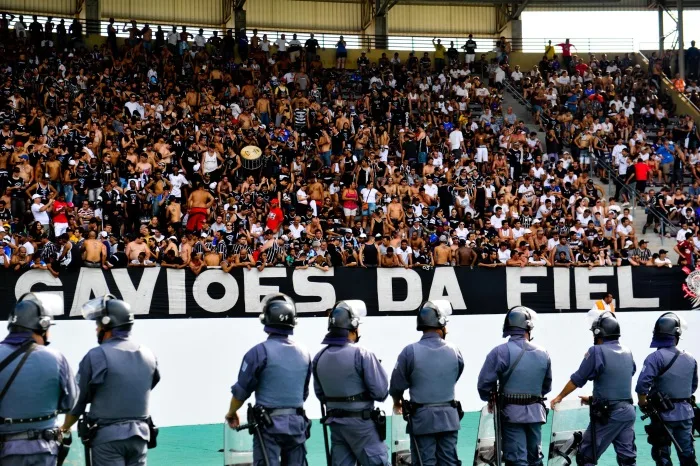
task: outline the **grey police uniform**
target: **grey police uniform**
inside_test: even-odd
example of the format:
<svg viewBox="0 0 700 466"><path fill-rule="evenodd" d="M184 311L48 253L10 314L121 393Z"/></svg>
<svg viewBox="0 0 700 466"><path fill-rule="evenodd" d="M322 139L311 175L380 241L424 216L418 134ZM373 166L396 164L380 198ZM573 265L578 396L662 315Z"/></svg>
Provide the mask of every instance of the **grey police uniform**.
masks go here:
<svg viewBox="0 0 700 466"><path fill-rule="evenodd" d="M130 332L113 328L111 338L89 351L80 363L78 375L80 394L79 400L71 414L79 416L85 412L86 406L89 402L92 407L87 417L99 427L92 442L91 455L93 464L101 466L138 466L147 464L147 444L150 439L149 427L146 421L149 415L149 400L152 389L156 386L160 379L156 358L151 350L137 343L130 338Z"/></svg>
<svg viewBox="0 0 700 466"><path fill-rule="evenodd" d="M694 414L690 399L698 386L698 377L697 362L691 354L679 350L674 344L667 347L662 347L647 357L637 382L636 393L648 394L652 391L657 391L666 395L675 404L670 411L660 413L662 419L673 435L683 451L677 451L681 466L697 466L693 441L693 422ZM652 446L652 457L659 466L671 466L670 438L666 438L665 432L660 435L654 435L650 432L649 442ZM660 428L662 432L663 427L658 426L656 434Z"/></svg>
<svg viewBox="0 0 700 466"><path fill-rule="evenodd" d="M314 390L319 399L326 402L328 410L326 424L330 426L331 434L331 454L333 466L354 466L358 461L361 466L388 466L388 451L386 445L380 438L374 423L369 417L375 401L384 401L388 395L388 382L386 373L375 355L359 345L352 343L345 337L336 337L329 334L322 343L329 345L316 355L313 362L314 370ZM340 401L344 399L351 399L354 401Z"/></svg>
<svg viewBox="0 0 700 466"><path fill-rule="evenodd" d="M617 455L618 464L625 466L634 466L636 462L636 452L634 428L636 413L633 404L631 386L636 367L632 353L615 339L594 346L589 349L579 368L571 377L571 381L579 388L584 386L588 380L593 380L593 399L607 400L610 407L609 419L605 424L595 420L596 450L597 458L593 458L591 431L593 426L589 425L584 434L578 457L579 464L587 466L596 464L597 460L612 443Z"/></svg>
<svg viewBox="0 0 700 466"><path fill-rule="evenodd" d="M236 384L232 388L232 394L238 401L245 401L255 391L256 405L264 407L271 417L272 426L261 426L261 432L269 461L271 466L283 464L294 465L307 465L305 445L308 422L303 411L303 405L308 396L311 373L311 360L309 352L299 344L289 339L287 335L275 333L275 329L265 328L270 334L266 341L255 346L244 356ZM264 465L263 447L258 437L254 435L254 466Z"/></svg>
<svg viewBox="0 0 700 466"><path fill-rule="evenodd" d="M59 444L56 440L58 429L56 425L56 413L67 413L76 402L78 391L73 374L64 356L54 349L43 346L36 346L15 378L0 406L0 415L6 422L0 422L0 464L4 466L56 466ZM25 333L11 333L0 345L0 361L5 359L22 344L33 337L30 331ZM0 387L4 387L22 358L20 355L0 373ZM44 419L36 422L23 422L34 418ZM10 420L23 420L15 424Z"/></svg>
<svg viewBox="0 0 700 466"><path fill-rule="evenodd" d="M503 423L502 434L503 455L506 466L542 466L541 435L541 426L546 423L547 417L543 397L550 392L552 379L550 358L546 350L525 340L524 335L512 335L507 343L499 345L490 352L481 370L478 381L478 388L481 399L488 402L498 380L502 384L501 391L503 396L502 419Z"/></svg>
<svg viewBox="0 0 700 466"><path fill-rule="evenodd" d="M455 401L455 386L463 371L464 361L458 348L442 339L438 333L430 332L423 335L421 340L404 348L392 373L389 393L396 398L401 398L408 388L412 405L411 423L412 432L407 428L408 433L412 435L418 446L422 462L418 458L414 442L411 443L412 464L456 466L460 464L457 454L458 431L460 427L460 420Z"/></svg>

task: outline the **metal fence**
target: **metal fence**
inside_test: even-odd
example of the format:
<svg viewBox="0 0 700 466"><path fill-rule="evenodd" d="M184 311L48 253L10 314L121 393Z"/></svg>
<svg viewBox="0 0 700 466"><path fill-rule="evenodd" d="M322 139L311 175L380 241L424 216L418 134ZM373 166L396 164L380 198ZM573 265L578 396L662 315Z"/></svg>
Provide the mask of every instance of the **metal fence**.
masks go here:
<svg viewBox="0 0 700 466"><path fill-rule="evenodd" d="M342 36L348 50L362 50L386 49L394 51L413 51L417 52L434 51L433 39L440 39L443 45L448 48L454 42L454 47L461 51L467 40L467 36L418 36L390 35L385 37L354 32L346 34L323 32L313 32L322 49L334 49ZM635 41L630 38L570 38L573 53L622 53L635 51ZM562 49L555 45L564 42L566 38L521 38L513 39L507 38L513 50L529 53L543 53L550 40L558 54ZM258 37L266 35L270 42L278 40L284 34L287 41L292 39L294 33L303 44L310 36L311 32L258 30ZM497 39L490 37L474 37L477 46L476 53L488 53L496 50ZM226 28L192 24L185 25L189 32L195 33L202 27L204 38L210 38L216 30L221 35ZM128 30L131 26L130 20L118 20L115 25L118 31L117 37L128 38ZM154 29L160 26L168 33L174 25L156 22L147 23ZM107 36L108 21L101 20L98 26L99 35ZM55 24L63 18L69 25L74 18L53 16ZM32 21L31 14L24 14L24 22L28 25ZM15 24L19 20L17 12L10 24L13 29ZM38 16L38 21L43 25L47 20L47 16ZM251 38L254 25L247 28L247 34ZM145 22L137 22L137 28L143 28ZM86 27L85 20L80 20L86 31L91 32ZM177 25L179 32L183 25Z"/></svg>

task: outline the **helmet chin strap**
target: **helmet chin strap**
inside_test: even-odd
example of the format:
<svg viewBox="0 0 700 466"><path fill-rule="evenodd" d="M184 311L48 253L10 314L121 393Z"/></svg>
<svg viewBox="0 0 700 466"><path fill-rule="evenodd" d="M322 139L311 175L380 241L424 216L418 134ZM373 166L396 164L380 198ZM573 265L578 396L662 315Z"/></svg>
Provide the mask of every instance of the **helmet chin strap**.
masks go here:
<svg viewBox="0 0 700 466"><path fill-rule="evenodd" d="M105 331L103 328L99 328L101 329L98 332L97 339L99 344L102 344L103 341L105 336Z"/></svg>
<svg viewBox="0 0 700 466"><path fill-rule="evenodd" d="M39 337L40 335L44 343L44 346L48 346L51 344L49 340L48 339L46 330L41 333L38 333Z"/></svg>

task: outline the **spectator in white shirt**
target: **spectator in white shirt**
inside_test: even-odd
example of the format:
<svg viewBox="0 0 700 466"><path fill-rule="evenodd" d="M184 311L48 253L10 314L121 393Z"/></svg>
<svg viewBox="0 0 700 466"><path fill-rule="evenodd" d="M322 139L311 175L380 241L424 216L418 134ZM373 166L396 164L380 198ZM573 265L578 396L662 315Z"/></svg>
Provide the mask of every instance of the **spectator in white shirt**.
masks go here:
<svg viewBox="0 0 700 466"><path fill-rule="evenodd" d="M653 264L657 267L666 267L671 268L672 264L671 260L667 257L666 258L667 252L667 251L663 249L660 249L658 257L654 258Z"/></svg>
<svg viewBox="0 0 700 466"><path fill-rule="evenodd" d="M396 253L400 258L403 264L406 268L410 268L412 265L413 252L412 248L408 245L408 241L406 239L402 239L400 247L396 249Z"/></svg>
<svg viewBox="0 0 700 466"><path fill-rule="evenodd" d="M285 52L287 51L287 47L288 45L285 36L285 34L281 34L280 38L275 41L274 44L277 48L279 52Z"/></svg>
<svg viewBox="0 0 700 466"><path fill-rule="evenodd" d="M35 221L41 224L45 231L47 232L50 225L50 217L48 213L51 209L51 205L53 204L54 200L50 199L46 205L41 202L42 196L38 194L34 194L32 197L32 202L31 211L33 215Z"/></svg>

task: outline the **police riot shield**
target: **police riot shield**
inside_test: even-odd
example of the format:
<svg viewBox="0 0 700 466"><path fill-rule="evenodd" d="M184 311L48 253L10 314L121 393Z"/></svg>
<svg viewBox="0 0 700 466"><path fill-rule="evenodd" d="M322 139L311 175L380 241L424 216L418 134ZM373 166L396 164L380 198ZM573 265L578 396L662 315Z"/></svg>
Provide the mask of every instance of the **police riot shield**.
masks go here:
<svg viewBox="0 0 700 466"><path fill-rule="evenodd" d="M247 430L240 431L230 428L228 424L224 422L224 466L253 466L253 438Z"/></svg>
<svg viewBox="0 0 700 466"><path fill-rule="evenodd" d="M392 466L400 466L411 465L410 438L407 432L407 424L402 415L398 414L392 416L391 423L391 462Z"/></svg>
<svg viewBox="0 0 700 466"><path fill-rule="evenodd" d="M549 447L548 466L568 466L576 463L575 458L582 440L585 431L590 421L590 414L588 406L582 406L579 399L562 401L553 412L553 417Z"/></svg>
<svg viewBox="0 0 700 466"><path fill-rule="evenodd" d="M476 466L494 466L498 464L498 456L496 453L496 445L497 443L494 419L494 414L490 412L488 406L484 406L481 411L473 465Z"/></svg>

